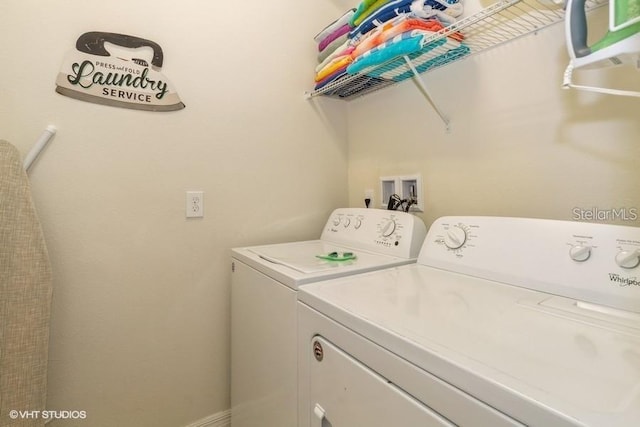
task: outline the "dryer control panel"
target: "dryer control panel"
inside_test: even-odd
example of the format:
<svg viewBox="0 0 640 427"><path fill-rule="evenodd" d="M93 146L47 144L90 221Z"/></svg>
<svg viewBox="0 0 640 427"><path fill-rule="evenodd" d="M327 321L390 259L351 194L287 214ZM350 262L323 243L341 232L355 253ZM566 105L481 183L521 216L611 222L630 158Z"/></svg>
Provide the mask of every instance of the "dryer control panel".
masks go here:
<svg viewBox="0 0 640 427"><path fill-rule="evenodd" d="M426 227L421 219L412 214L399 211L393 211L378 209L352 208L341 208L334 211L330 216L323 230L321 240L383 254L406 258L417 258L426 234Z"/></svg>
<svg viewBox="0 0 640 427"><path fill-rule="evenodd" d="M574 299L640 313L640 228L636 227L583 222L522 218L494 217L441 217L433 223L421 251L418 263L545 292Z"/></svg>

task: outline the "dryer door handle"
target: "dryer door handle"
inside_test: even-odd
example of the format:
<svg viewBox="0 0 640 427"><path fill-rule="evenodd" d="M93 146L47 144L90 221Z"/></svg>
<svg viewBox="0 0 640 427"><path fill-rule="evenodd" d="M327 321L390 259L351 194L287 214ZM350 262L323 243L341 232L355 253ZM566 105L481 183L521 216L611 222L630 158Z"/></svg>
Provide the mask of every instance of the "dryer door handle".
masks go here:
<svg viewBox="0 0 640 427"><path fill-rule="evenodd" d="M311 427L322 427L323 423L323 421L325 418L325 412L323 408L318 404L316 403L314 408L313 411L313 415L311 421Z"/></svg>

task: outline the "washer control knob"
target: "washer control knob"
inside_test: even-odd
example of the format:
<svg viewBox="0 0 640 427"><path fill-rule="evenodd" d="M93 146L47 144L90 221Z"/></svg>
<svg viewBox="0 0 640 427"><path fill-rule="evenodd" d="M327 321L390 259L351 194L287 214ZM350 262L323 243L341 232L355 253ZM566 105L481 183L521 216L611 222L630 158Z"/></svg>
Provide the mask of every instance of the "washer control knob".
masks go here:
<svg viewBox="0 0 640 427"><path fill-rule="evenodd" d="M621 267L628 269L632 269L640 265L640 248L635 250L622 250L617 253L615 257L616 264Z"/></svg>
<svg viewBox="0 0 640 427"><path fill-rule="evenodd" d="M381 230L381 234L383 237L387 237L391 236L394 232L396 228L396 223L394 219L390 219L382 226Z"/></svg>
<svg viewBox="0 0 640 427"><path fill-rule="evenodd" d="M592 247L578 244L571 247L569 251L570 258L574 261L579 262L583 262L589 259L591 254Z"/></svg>
<svg viewBox="0 0 640 427"><path fill-rule="evenodd" d="M351 221L351 219L347 217L344 222L344 227L346 228L350 225Z"/></svg>
<svg viewBox="0 0 640 427"><path fill-rule="evenodd" d="M463 246L467 239L467 234L465 230L460 226L456 225L447 230L444 238L444 242L447 248L452 249L457 249Z"/></svg>
<svg viewBox="0 0 640 427"><path fill-rule="evenodd" d="M362 224L362 220L358 218L355 220L354 227L355 229L359 229L360 228Z"/></svg>
<svg viewBox="0 0 640 427"><path fill-rule="evenodd" d="M338 226L340 224L341 220L341 218L339 217L335 217L333 220L333 224L334 226Z"/></svg>

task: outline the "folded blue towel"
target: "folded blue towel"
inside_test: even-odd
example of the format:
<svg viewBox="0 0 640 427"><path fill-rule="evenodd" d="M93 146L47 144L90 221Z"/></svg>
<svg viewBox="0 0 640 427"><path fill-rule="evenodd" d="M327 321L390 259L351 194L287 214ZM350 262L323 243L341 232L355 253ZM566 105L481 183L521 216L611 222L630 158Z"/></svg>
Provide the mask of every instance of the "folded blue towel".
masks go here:
<svg viewBox="0 0 640 427"><path fill-rule="evenodd" d="M413 35L413 32L405 32L366 52L362 55L356 58L354 62L347 67L348 74L355 74L380 65L397 57L399 57L426 49L432 49L445 43L447 39L443 38L431 43L425 47L423 42L425 35L423 34Z"/></svg>

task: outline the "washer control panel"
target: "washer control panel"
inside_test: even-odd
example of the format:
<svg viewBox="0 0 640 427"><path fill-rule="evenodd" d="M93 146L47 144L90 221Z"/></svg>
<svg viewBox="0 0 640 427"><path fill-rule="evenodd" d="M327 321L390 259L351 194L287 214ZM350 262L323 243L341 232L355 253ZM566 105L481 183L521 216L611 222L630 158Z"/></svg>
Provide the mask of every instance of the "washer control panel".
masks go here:
<svg viewBox="0 0 640 427"><path fill-rule="evenodd" d="M418 263L559 295L640 313L640 227L553 220L499 217L442 217L432 224L419 257Z"/></svg>
<svg viewBox="0 0 640 427"><path fill-rule="evenodd" d="M342 208L334 211L330 216L323 230L321 239L351 247L365 249L374 252L392 255L404 258L417 258L426 234L426 227L421 219L412 214L399 211L393 211L378 209L350 208Z"/></svg>

